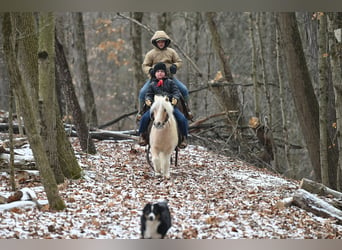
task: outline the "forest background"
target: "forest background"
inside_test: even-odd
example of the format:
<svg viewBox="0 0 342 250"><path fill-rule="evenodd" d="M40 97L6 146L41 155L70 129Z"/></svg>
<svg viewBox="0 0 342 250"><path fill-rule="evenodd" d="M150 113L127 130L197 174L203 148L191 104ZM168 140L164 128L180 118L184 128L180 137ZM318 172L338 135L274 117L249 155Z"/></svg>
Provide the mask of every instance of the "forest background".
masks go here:
<svg viewBox="0 0 342 250"><path fill-rule="evenodd" d="M171 47L175 48L183 60L183 66L176 75L190 90L191 108L195 116L191 132L190 143L201 144L220 153L234 156L296 179L306 177L317 180L338 190L342 189L341 172L340 125L341 109L341 39L342 13L303 12L289 13L263 12L157 12L124 12L120 13L102 12L66 12L52 14L56 31L56 38L63 47L76 95L87 125L91 128L105 128L109 130L133 130L137 127L135 119L138 91L147 78L140 69L144 54L152 48L150 40L154 30L165 30L172 39ZM5 58L5 50L0 50L0 109L9 110L10 78L7 67L9 62ZM72 106L62 93L58 93L58 77L56 77L58 102L64 121L71 122L75 117ZM19 20L25 20L24 14L12 15L12 24L20 25ZM257 117L260 124L250 123L250 117ZM18 57L19 69L26 61ZM2 33L0 42L2 48L6 36ZM1 15L1 27L3 31L5 16ZM107 123L121 116L125 117L114 123ZM258 137L259 128L264 132ZM42 17L36 13L37 20Z"/></svg>

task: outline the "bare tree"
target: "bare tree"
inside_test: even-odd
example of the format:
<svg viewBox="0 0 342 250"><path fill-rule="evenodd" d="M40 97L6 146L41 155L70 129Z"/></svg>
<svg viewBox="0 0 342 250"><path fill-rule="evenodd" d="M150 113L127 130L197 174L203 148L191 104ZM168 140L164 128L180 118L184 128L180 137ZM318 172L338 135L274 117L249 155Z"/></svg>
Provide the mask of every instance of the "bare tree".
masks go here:
<svg viewBox="0 0 342 250"><path fill-rule="evenodd" d="M85 36L84 31L84 27L82 13L78 12L72 12L72 19L74 31L73 34L74 44L74 48L73 53L75 61L74 65L76 72L75 71L77 85L81 88L82 92L82 96L84 99L85 111L85 120L89 123L90 127L97 127L98 123L97 116L96 105L94 95L90 81L88 69L88 65L87 58Z"/></svg>
<svg viewBox="0 0 342 250"><path fill-rule="evenodd" d="M319 63L319 81L320 85L319 98L319 109L320 141L320 151L321 177L321 183L327 186L330 186L329 181L328 155L327 149L328 149L327 118L328 110L328 89L328 58L327 33L327 16L322 13L319 18L320 23L319 28L319 55L318 59Z"/></svg>
<svg viewBox="0 0 342 250"><path fill-rule="evenodd" d="M141 45L142 36L141 38L142 32L141 28L142 27L137 24L132 22L131 25L131 29L132 45L134 53L133 54L133 61L134 79L136 88L135 89L135 96L138 97L138 94L140 89L143 85L145 81L146 77L143 72L141 66L141 65L143 61L142 43ZM144 14L143 12L133 12L131 17L141 23L143 18ZM138 98L135 103L138 108Z"/></svg>
<svg viewBox="0 0 342 250"><path fill-rule="evenodd" d="M294 101L298 119L300 123L301 128L307 147L313 170L314 170L316 180L321 180L320 160L319 131L319 109L318 104L311 81L307 66L306 61L298 28L295 13L284 12L279 14L277 19L281 44L284 51L285 59L288 71L289 83Z"/></svg>
<svg viewBox="0 0 342 250"><path fill-rule="evenodd" d="M39 35L38 58L39 88L39 109L41 120L41 124L44 129L41 130L41 135L44 141L46 152L48 156L50 164L54 172L57 183L64 183L64 176L58 162L57 147L57 128L56 126L57 122L56 109L57 105L55 86L55 62L54 39L55 28L53 15L50 11L49 13L39 13Z"/></svg>
<svg viewBox="0 0 342 250"><path fill-rule="evenodd" d="M250 29L250 35L252 46L252 72L251 76L253 80L254 96L254 112L256 117L260 118L261 111L260 104L260 87L258 83L257 72L258 72L257 67L257 51L255 37L255 21L253 13L249 13Z"/></svg>
<svg viewBox="0 0 342 250"><path fill-rule="evenodd" d="M281 51L282 53L280 46L280 38L278 32L278 30L276 30L276 38L277 42L276 42L277 64L277 69L279 85L280 110L282 118L282 129L284 144L284 150L285 168L290 171L289 177L290 175L293 179L295 177L296 171L295 165L290 163L289 139L289 136L287 124L286 105L285 90L284 81L285 81L283 72L282 68L283 62L283 57Z"/></svg>
<svg viewBox="0 0 342 250"><path fill-rule="evenodd" d="M212 36L213 42L213 46L219 58L220 65L224 80L230 84L226 88L224 84L212 86L211 84L210 89L214 94L222 108L224 110L228 113L230 111L240 111L241 107L240 106L240 102L237 89L237 86L235 86L232 74L226 54L224 50L221 42L221 38L215 20L216 13L212 12L207 12L206 15L208 25Z"/></svg>
<svg viewBox="0 0 342 250"><path fill-rule="evenodd" d="M80 140L80 144L83 151L92 154L96 154L96 149L95 145L90 136L89 131L79 104L77 98L72 80L71 74L69 69L62 45L56 37L55 45L56 55L56 77L58 86L61 88L66 100L67 105L72 114L77 132Z"/></svg>
<svg viewBox="0 0 342 250"><path fill-rule="evenodd" d="M13 32L17 29L16 25L19 23L12 23L10 14L5 14L3 27L4 45L4 49L11 83L19 96L19 104L24 113L24 120L29 142L39 169L43 186L49 202L50 208L56 210L61 210L65 208L65 205L58 193L57 183L47 157L42 139L39 133L36 116L32 107L34 104L28 94L27 90L27 86L24 85L17 62L15 57L14 40L16 37ZM28 43L26 48L33 50L37 49L37 44L32 44ZM37 33L25 33L27 37L33 36ZM26 18L30 17L34 20L33 14L29 13ZM34 68L37 64L37 60L34 64L29 65ZM24 27L20 27L24 31ZM21 38L25 40L25 37Z"/></svg>
<svg viewBox="0 0 342 250"><path fill-rule="evenodd" d="M341 44L342 40L342 34L337 32L342 28L342 13L338 12L338 13L328 13L329 20L328 18L329 42L330 60L332 71L332 80L334 89L335 97L336 119L336 130L335 135L337 143L336 142L336 147L338 147L338 164L336 176L337 176L337 190L342 191L342 83L342 48Z"/></svg>

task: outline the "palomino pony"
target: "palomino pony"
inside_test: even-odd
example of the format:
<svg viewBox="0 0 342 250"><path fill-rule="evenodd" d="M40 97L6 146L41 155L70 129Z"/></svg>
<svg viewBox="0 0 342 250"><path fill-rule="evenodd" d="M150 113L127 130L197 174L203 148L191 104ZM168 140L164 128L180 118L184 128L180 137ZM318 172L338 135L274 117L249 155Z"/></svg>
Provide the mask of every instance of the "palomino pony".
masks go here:
<svg viewBox="0 0 342 250"><path fill-rule="evenodd" d="M169 101L167 96L155 95L153 104L150 111L153 124L151 130L149 140L153 167L156 175L161 175L167 178L170 178L169 167L170 169L171 156L172 152L176 149L178 142L178 138L177 123L173 114L173 106Z"/></svg>

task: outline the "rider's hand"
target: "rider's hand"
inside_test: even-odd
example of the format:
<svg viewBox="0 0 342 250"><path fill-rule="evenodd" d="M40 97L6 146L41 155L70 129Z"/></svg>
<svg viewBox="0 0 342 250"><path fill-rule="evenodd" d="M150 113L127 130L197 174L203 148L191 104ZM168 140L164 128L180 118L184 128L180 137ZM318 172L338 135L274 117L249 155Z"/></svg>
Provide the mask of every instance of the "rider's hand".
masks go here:
<svg viewBox="0 0 342 250"><path fill-rule="evenodd" d="M177 100L176 98L172 98L171 104L174 105L176 105L178 101Z"/></svg>
<svg viewBox="0 0 342 250"><path fill-rule="evenodd" d="M152 104L152 103L150 99L146 99L145 102L145 103L147 106L151 106Z"/></svg>
<svg viewBox="0 0 342 250"><path fill-rule="evenodd" d="M174 64L173 63L170 67L170 73L172 74L176 74L177 70L177 66Z"/></svg>

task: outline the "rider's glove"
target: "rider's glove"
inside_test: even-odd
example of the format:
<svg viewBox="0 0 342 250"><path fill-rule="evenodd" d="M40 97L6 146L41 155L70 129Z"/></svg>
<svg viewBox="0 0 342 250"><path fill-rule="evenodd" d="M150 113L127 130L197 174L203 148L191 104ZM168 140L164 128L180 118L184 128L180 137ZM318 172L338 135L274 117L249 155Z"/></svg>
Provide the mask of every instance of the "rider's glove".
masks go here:
<svg viewBox="0 0 342 250"><path fill-rule="evenodd" d="M172 98L171 104L175 106L177 104L178 100L176 98Z"/></svg>
<svg viewBox="0 0 342 250"><path fill-rule="evenodd" d="M176 74L177 70L177 66L174 64L173 63L170 67L170 73L172 74Z"/></svg>
<svg viewBox="0 0 342 250"><path fill-rule="evenodd" d="M146 98L145 103L147 106L151 106L152 103L150 99L147 99Z"/></svg>

